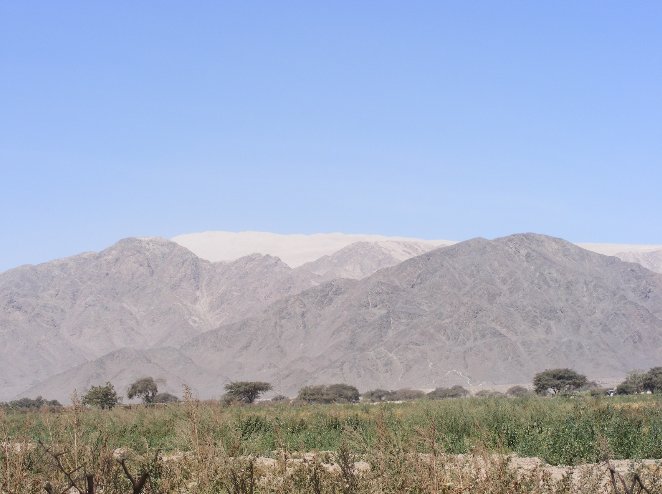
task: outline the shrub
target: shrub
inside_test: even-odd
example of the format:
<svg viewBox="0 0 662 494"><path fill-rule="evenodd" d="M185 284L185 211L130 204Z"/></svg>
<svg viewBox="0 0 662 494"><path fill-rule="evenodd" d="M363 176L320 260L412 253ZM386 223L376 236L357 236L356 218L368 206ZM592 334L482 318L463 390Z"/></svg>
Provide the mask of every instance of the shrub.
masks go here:
<svg viewBox="0 0 662 494"><path fill-rule="evenodd" d="M366 392L362 396L362 400L369 402L396 401L410 401L423 398L425 394L423 391L406 388L388 391L383 389L377 389Z"/></svg>
<svg viewBox="0 0 662 494"><path fill-rule="evenodd" d="M475 394L476 397L496 397L503 396L503 393L499 392L500 391L491 390L483 389L485 390L481 390L476 393Z"/></svg>
<svg viewBox="0 0 662 494"><path fill-rule="evenodd" d="M390 399L392 401L409 401L421 399L425 397L425 393L420 390L416 390L405 388L397 390L391 392Z"/></svg>
<svg viewBox="0 0 662 494"><path fill-rule="evenodd" d="M169 403L175 403L180 401L178 397L172 394L166 392L162 392L155 395L154 400L153 398L153 403L158 403L162 404Z"/></svg>
<svg viewBox="0 0 662 494"><path fill-rule="evenodd" d="M373 402L390 401L390 396L392 392L387 390L381 389L371 390L363 393L362 398L364 401Z"/></svg>
<svg viewBox="0 0 662 494"><path fill-rule="evenodd" d="M662 367L654 367L649 370L644 376L642 382L642 386L644 391L649 391L653 393L657 393L662 392Z"/></svg>
<svg viewBox="0 0 662 494"><path fill-rule="evenodd" d="M589 390L590 397L591 396L597 397L600 396L607 396L611 393L609 388L600 387L596 387Z"/></svg>
<svg viewBox="0 0 662 494"><path fill-rule="evenodd" d="M507 397L508 396L519 397L528 395L530 393L529 389L519 385L518 385L510 387L506 392Z"/></svg>
<svg viewBox="0 0 662 494"><path fill-rule="evenodd" d="M357 389L353 386L345 384L334 384L332 385L326 385L306 386L300 390L297 399L304 402L309 403L355 403L359 401L360 395Z"/></svg>
<svg viewBox="0 0 662 494"><path fill-rule="evenodd" d="M450 388L445 388L441 387L434 390L427 394L428 399L435 399L458 398L467 396L470 394L468 390L463 387L459 385L455 385Z"/></svg>
<svg viewBox="0 0 662 494"><path fill-rule="evenodd" d="M46 400L41 397L40 395L33 399L29 398L22 398L18 400L12 401L4 405L6 407L11 409L20 410L37 410L42 408L57 409L61 408L63 406L56 400Z"/></svg>

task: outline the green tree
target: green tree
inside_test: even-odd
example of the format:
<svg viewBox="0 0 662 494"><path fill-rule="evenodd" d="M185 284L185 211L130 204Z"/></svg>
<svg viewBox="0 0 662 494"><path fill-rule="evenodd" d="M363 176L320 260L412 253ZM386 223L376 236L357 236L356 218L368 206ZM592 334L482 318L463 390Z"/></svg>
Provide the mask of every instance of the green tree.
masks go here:
<svg viewBox="0 0 662 494"><path fill-rule="evenodd" d="M249 381L235 381L225 385L226 392L223 398L225 402L236 401L249 404L254 402L262 393L269 391L273 388L270 383Z"/></svg>
<svg viewBox="0 0 662 494"><path fill-rule="evenodd" d="M522 386L517 385L511 387L506 391L506 395L509 396L519 397L528 395L530 392L528 389Z"/></svg>
<svg viewBox="0 0 662 494"><path fill-rule="evenodd" d="M455 385L450 388L445 388L441 387L434 390L427 394L428 399L435 399L458 398L467 396L470 394L468 390L463 387L459 385Z"/></svg>
<svg viewBox="0 0 662 494"><path fill-rule="evenodd" d="M572 392L586 385L588 381L586 376L579 374L573 370L566 368L561 368L557 369L549 369L535 375L533 382L535 392L539 394L546 394L550 393L555 394Z"/></svg>
<svg viewBox="0 0 662 494"><path fill-rule="evenodd" d="M111 409L120 402L121 398L117 394L112 383L106 381L106 385L92 386L83 397L82 402L84 405L96 407L103 409Z"/></svg>
<svg viewBox="0 0 662 494"><path fill-rule="evenodd" d="M158 393L158 389L157 385L152 377L144 377L134 382L128 389L127 396L130 400L136 397L140 397L145 404L153 403L155 398Z"/></svg>
<svg viewBox="0 0 662 494"><path fill-rule="evenodd" d="M629 373L624 381L616 387L616 394L623 395L627 395L640 393L644 391L644 380L647 374L643 372L637 371L633 371Z"/></svg>
<svg viewBox="0 0 662 494"><path fill-rule="evenodd" d="M297 399L309 403L321 403L325 404L334 403L354 403L358 402L360 398L360 394L357 388L353 386L345 384L335 384L331 385L325 385L307 386L300 389Z"/></svg>
<svg viewBox="0 0 662 494"><path fill-rule="evenodd" d="M153 403L165 404L166 403L175 403L180 401L178 397L172 394L166 392L162 392L155 395L154 400L153 398Z"/></svg>
<svg viewBox="0 0 662 494"><path fill-rule="evenodd" d="M40 396L38 396L34 399L28 398L23 398L8 403L7 405L9 408L22 410L33 410L43 408L47 408L54 409L63 407L57 400L48 400L44 399Z"/></svg>
<svg viewBox="0 0 662 494"><path fill-rule="evenodd" d="M369 402L373 402L390 401L390 397L393 391L390 391L378 388L379 389L370 390L362 394L362 400Z"/></svg>
<svg viewBox="0 0 662 494"><path fill-rule="evenodd" d="M643 378L642 385L644 391L649 391L653 393L658 393L662 392L662 367L655 367L646 372Z"/></svg>

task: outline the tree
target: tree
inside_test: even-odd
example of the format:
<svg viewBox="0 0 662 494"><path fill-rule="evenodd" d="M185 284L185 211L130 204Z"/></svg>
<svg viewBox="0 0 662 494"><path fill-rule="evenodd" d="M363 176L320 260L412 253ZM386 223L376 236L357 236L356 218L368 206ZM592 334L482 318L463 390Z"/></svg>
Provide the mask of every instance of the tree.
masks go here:
<svg viewBox="0 0 662 494"><path fill-rule="evenodd" d="M528 395L530 392L528 389L522 386L517 385L511 387L506 391L506 395L515 397L519 397Z"/></svg>
<svg viewBox="0 0 662 494"><path fill-rule="evenodd" d="M223 398L225 402L235 401L248 404L252 403L263 393L271 390L272 388L271 384L266 382L236 381L225 385L226 392Z"/></svg>
<svg viewBox="0 0 662 494"><path fill-rule="evenodd" d="M360 399L360 394L357 388L353 386L346 384L332 384L327 387L327 393L332 397L334 402L339 403L357 403Z"/></svg>
<svg viewBox="0 0 662 494"><path fill-rule="evenodd" d="M397 390L391 391L388 400L391 401L409 401L421 399L425 397L425 393L420 390L415 390L407 388L403 388Z"/></svg>
<svg viewBox="0 0 662 494"><path fill-rule="evenodd" d="M18 400L12 401L5 405L9 408L21 410L32 410L44 408L53 409L57 409L63 406L56 400L47 400L41 397L42 396L38 396L34 399L28 398L22 398Z"/></svg>
<svg viewBox="0 0 662 494"><path fill-rule="evenodd" d="M165 392L161 393L156 394L153 400L153 403L165 404L168 403L175 403L180 401L178 397L172 394Z"/></svg>
<svg viewBox="0 0 662 494"><path fill-rule="evenodd" d="M106 381L106 385L92 386L83 397L82 402L84 405L97 407L103 409L112 409L121 399L117 394L112 383Z"/></svg>
<svg viewBox="0 0 662 494"><path fill-rule="evenodd" d="M586 376L579 374L573 370L565 368L558 369L549 369L535 375L533 382L535 392L539 394L546 394L550 393L555 394L571 392L577 390L588 383Z"/></svg>
<svg viewBox="0 0 662 494"><path fill-rule="evenodd" d="M368 391L362 394L362 400L369 402L373 402L390 401L390 397L393 392L386 390L380 388Z"/></svg>
<svg viewBox="0 0 662 494"><path fill-rule="evenodd" d="M320 403L324 404L335 403L355 403L359 401L360 397L358 389L353 386L345 384L334 384L332 385L325 385L307 386L300 389L297 399L309 403Z"/></svg>
<svg viewBox="0 0 662 494"><path fill-rule="evenodd" d="M644 380L646 377L647 373L642 372L638 371L633 371L629 373L624 381L616 387L616 394L621 395L627 395L641 393L644 391Z"/></svg>
<svg viewBox="0 0 662 494"><path fill-rule="evenodd" d="M154 402L154 399L158 393L158 389L157 385L152 377L144 377L134 382L128 389L127 396L130 399L137 397L141 398L144 404L149 404Z"/></svg>
<svg viewBox="0 0 662 494"><path fill-rule="evenodd" d="M458 398L467 396L470 394L468 390L458 384L450 388L445 388L441 387L434 390L427 394L428 399L435 399Z"/></svg>
<svg viewBox="0 0 662 494"><path fill-rule="evenodd" d="M658 393L662 392L662 367L654 367L649 370L644 376L642 382L642 386L644 391L649 391L652 393Z"/></svg>

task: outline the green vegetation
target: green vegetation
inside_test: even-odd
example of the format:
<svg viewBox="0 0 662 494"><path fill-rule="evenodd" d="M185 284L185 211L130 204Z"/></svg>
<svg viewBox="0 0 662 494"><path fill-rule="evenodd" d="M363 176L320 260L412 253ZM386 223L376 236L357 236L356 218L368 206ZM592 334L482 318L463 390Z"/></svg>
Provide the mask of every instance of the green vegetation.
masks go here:
<svg viewBox="0 0 662 494"><path fill-rule="evenodd" d="M237 402L248 404L252 403L263 393L271 390L272 388L271 384L265 382L245 381L237 381L226 384L225 387L226 393L223 398L226 403Z"/></svg>
<svg viewBox="0 0 662 494"><path fill-rule="evenodd" d="M114 387L111 382L106 382L106 385L92 386L83 397L82 404L102 409L112 409L122 400L117 394Z"/></svg>
<svg viewBox="0 0 662 494"><path fill-rule="evenodd" d="M94 473L104 492L131 492L115 449L123 448L120 457L136 475L144 468L151 476L146 492L250 492L232 489L232 479L260 477L263 486L272 481L258 464L249 465L255 457L271 457L279 482L293 482L285 492L434 492L434 479L448 483L445 492L481 492L481 483L491 479L492 493L527 492L571 492L558 487L536 490L540 477L521 478L508 465L508 459L484 455L511 452L523 457L539 457L552 464L576 464L601 461L605 455L615 458L662 458L662 398L658 395L639 395L635 397L591 397L587 395L547 397L532 395L519 398L499 397L475 397L400 403L315 405L265 402L259 404L230 406L192 400L189 393L184 402L160 407L116 407L111 410L87 409L77 406L64 408L61 412L5 412L0 415L0 443L34 446L0 450L0 465L8 466L0 474L5 489L11 491L12 485L33 485L35 489L21 488L19 492L40 492L46 480L66 486L66 479L56 470L47 449L60 453L73 465L74 459ZM278 463L306 452L318 452L317 456L286 477ZM372 465L369 473L359 474L350 465L360 460ZM325 462L337 462L340 471L332 473L320 466ZM475 453L469 457L441 456L460 453ZM352 479L353 490L341 490ZM198 487L192 491L185 488L193 482ZM253 492L278 492L267 488ZM438 458L433 469L429 458ZM319 481L319 491L310 487ZM472 477L474 484L462 484Z"/></svg>
<svg viewBox="0 0 662 494"><path fill-rule="evenodd" d="M301 389L298 394L297 400L310 404L353 403L359 402L360 394L357 388L353 386L345 384L334 384L328 385L307 386Z"/></svg>
<svg viewBox="0 0 662 494"><path fill-rule="evenodd" d="M533 382L535 392L539 394L550 394L569 393L577 390L589 384L586 376L579 374L573 370L565 368L558 369L549 369L535 375Z"/></svg>
<svg viewBox="0 0 662 494"><path fill-rule="evenodd" d="M426 395L428 399L437 399L458 398L465 397L470 394L468 390L461 386L456 385L449 388L445 388L441 387L434 390Z"/></svg>
<svg viewBox="0 0 662 494"><path fill-rule="evenodd" d="M157 385L152 377L144 377L134 382L128 389L127 396L130 400L136 397L140 397L145 404L153 403L158 393L158 389Z"/></svg>
<svg viewBox="0 0 662 494"><path fill-rule="evenodd" d="M153 403L165 404L170 403L175 403L180 401L178 397L174 395L169 393L164 392L162 393L157 393L153 400Z"/></svg>

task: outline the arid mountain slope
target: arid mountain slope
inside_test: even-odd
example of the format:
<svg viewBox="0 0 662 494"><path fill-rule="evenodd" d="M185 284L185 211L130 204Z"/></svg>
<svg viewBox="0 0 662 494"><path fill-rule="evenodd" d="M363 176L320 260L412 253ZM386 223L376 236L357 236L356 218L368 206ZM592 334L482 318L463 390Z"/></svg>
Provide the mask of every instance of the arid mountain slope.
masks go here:
<svg viewBox="0 0 662 494"><path fill-rule="evenodd" d="M320 280L327 281L338 278L357 279L362 279L383 268L393 266L401 262L439 247L422 242L390 241L357 242L349 245L330 255L325 256L299 267L296 271L308 272L318 276Z"/></svg>
<svg viewBox="0 0 662 494"><path fill-rule="evenodd" d="M658 365L662 360L662 277L639 266L590 252L559 239L526 233L494 240L475 239L427 253L358 281L333 281L276 302L259 316L200 335L184 345L181 350L212 374L271 381L283 392L291 393L304 383L345 381L363 388L411 386L425 388L456 383L475 385L529 382L535 372L548 367L570 366L597 378L621 377L630 369Z"/></svg>
<svg viewBox="0 0 662 494"><path fill-rule="evenodd" d="M494 240L476 239L427 252L358 280L338 279L320 284L320 280L339 275L357 278L414 251L392 251L372 242L355 244L317 262L292 269L276 258L256 254L233 262L212 264L174 243L156 239L124 240L106 251L0 273L0 378L5 399L16 394L66 399L74 387L82 391L89 385L110 380L122 391L132 379L147 375L164 380L174 392L185 382L205 397L218 397L225 382L234 379L258 379L272 382L277 391L292 395L303 384L347 381L363 390L377 386L430 388L458 383L471 386L528 383L537 370L566 365L588 374L593 379L620 379L628 370L658 365L662 362L662 276L635 264L591 252L559 239L527 233Z"/></svg>
<svg viewBox="0 0 662 494"><path fill-rule="evenodd" d="M99 253L90 253L34 266L24 266L0 274L0 399L10 397L31 385L64 370L122 348L145 349L179 344L193 336L228 322L240 320L262 309L282 296L293 294L313 285L312 276L306 273L296 273L278 259L270 256L253 255L232 262L215 264L202 260L176 243L160 239L126 239Z"/></svg>

